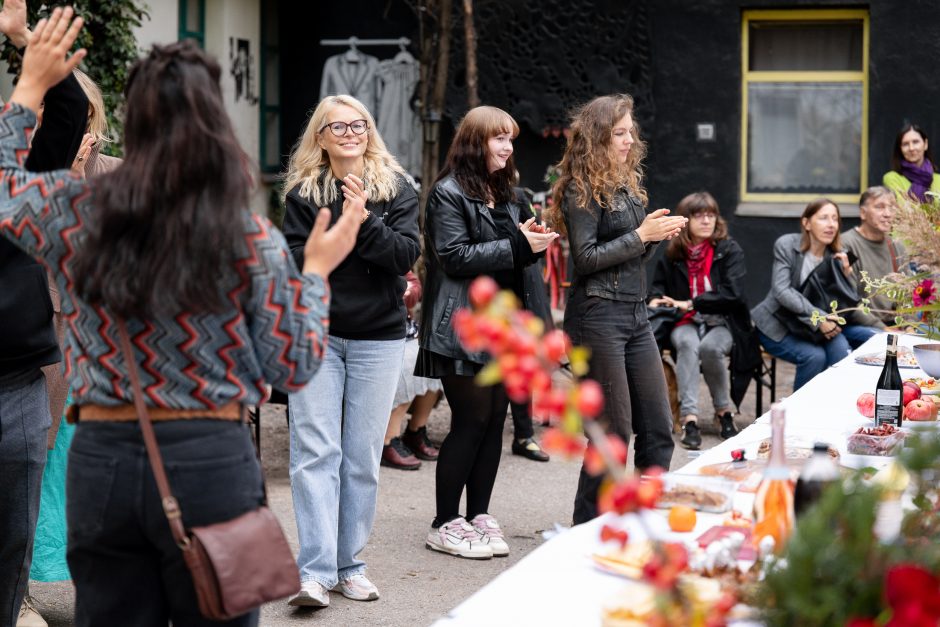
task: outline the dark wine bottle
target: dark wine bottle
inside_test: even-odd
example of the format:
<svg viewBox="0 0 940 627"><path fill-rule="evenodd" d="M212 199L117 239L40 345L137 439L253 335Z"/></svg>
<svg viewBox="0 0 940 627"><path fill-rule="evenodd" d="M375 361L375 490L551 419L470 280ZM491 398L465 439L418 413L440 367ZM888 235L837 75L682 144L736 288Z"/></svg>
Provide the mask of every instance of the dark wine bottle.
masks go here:
<svg viewBox="0 0 940 627"><path fill-rule="evenodd" d="M890 424L896 427L901 427L903 403L903 385L897 362L897 336L889 333L884 366L877 384L875 394L875 425Z"/></svg>
<svg viewBox="0 0 940 627"><path fill-rule="evenodd" d="M839 481L841 477L838 466L829 454L829 446L824 443L818 443L814 445L812 457L808 460L801 473L796 484L794 499L795 514L799 516L818 500L826 487Z"/></svg>

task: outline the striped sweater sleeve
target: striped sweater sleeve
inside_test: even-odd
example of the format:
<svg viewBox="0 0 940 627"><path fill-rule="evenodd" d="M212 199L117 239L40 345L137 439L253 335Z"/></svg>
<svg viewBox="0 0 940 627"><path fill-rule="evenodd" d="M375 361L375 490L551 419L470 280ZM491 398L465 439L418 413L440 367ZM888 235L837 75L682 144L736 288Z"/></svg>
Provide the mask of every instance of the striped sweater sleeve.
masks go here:
<svg viewBox="0 0 940 627"><path fill-rule="evenodd" d="M297 391L311 379L319 367L326 348L329 323L330 294L328 284L318 275L300 273L292 260L284 236L265 219L254 215L250 218L247 236L248 255L243 263L250 279L251 291L245 308L253 346L267 382L277 389L286 392Z"/></svg>
<svg viewBox="0 0 940 627"><path fill-rule="evenodd" d="M26 252L55 269L70 250L70 236L78 232L80 225L80 207L90 197L84 181L65 170L40 173L29 172L23 168L29 149L30 140L36 121L35 112L16 103L7 103L0 113L0 233Z"/></svg>

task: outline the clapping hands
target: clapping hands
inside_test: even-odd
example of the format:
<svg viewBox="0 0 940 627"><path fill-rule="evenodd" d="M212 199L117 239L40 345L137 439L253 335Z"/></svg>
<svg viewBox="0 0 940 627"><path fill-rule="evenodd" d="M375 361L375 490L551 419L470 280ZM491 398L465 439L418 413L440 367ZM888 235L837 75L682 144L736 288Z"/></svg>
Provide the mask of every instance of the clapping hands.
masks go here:
<svg viewBox="0 0 940 627"><path fill-rule="evenodd" d="M552 229L536 222L534 217L518 225L526 239L533 253L539 253L547 249L551 242L558 238L559 234L552 231Z"/></svg>
<svg viewBox="0 0 940 627"><path fill-rule="evenodd" d="M83 20L80 16L72 19L74 13L71 7L54 9L49 19L39 21L24 54L22 74L10 100L36 111L43 99L47 90L61 81L82 61L86 54L86 50L80 49L68 57L67 54L82 28Z"/></svg>

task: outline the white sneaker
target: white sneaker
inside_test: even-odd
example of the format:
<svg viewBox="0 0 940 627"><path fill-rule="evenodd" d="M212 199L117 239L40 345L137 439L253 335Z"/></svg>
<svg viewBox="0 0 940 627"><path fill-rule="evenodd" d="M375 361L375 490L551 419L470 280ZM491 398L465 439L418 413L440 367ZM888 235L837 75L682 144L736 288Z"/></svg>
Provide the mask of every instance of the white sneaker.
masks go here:
<svg viewBox="0 0 940 627"><path fill-rule="evenodd" d="M490 547L494 556L499 557L508 556L509 552L509 547L505 540L504 534L495 518L487 514L479 514L470 521L471 526L482 536L482 541Z"/></svg>
<svg viewBox="0 0 940 627"><path fill-rule="evenodd" d="M314 581L303 582L301 591L288 601L289 606L310 607L327 607L330 601L329 596L329 591L322 585Z"/></svg>
<svg viewBox="0 0 940 627"><path fill-rule="evenodd" d="M426 548L457 556L472 559L489 559L493 557L493 551L483 540L481 534L462 517L458 517L436 529L432 527L429 532L426 541Z"/></svg>
<svg viewBox="0 0 940 627"><path fill-rule="evenodd" d="M48 627L47 623L38 612L34 606L31 598L27 594L24 598L17 618L16 627Z"/></svg>
<svg viewBox="0 0 940 627"><path fill-rule="evenodd" d="M367 578L362 574L357 574L339 582L332 590L339 592L348 599L359 601L370 601L379 599L379 593L376 586Z"/></svg>

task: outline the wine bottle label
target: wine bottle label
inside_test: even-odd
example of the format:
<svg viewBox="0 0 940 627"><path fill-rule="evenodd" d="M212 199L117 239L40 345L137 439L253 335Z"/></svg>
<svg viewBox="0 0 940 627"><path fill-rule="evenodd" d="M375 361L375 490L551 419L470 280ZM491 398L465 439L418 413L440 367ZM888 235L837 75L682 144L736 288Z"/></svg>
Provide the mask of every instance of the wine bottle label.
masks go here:
<svg viewBox="0 0 940 627"><path fill-rule="evenodd" d="M902 392L899 390L877 389L876 392L876 405L901 406Z"/></svg>

